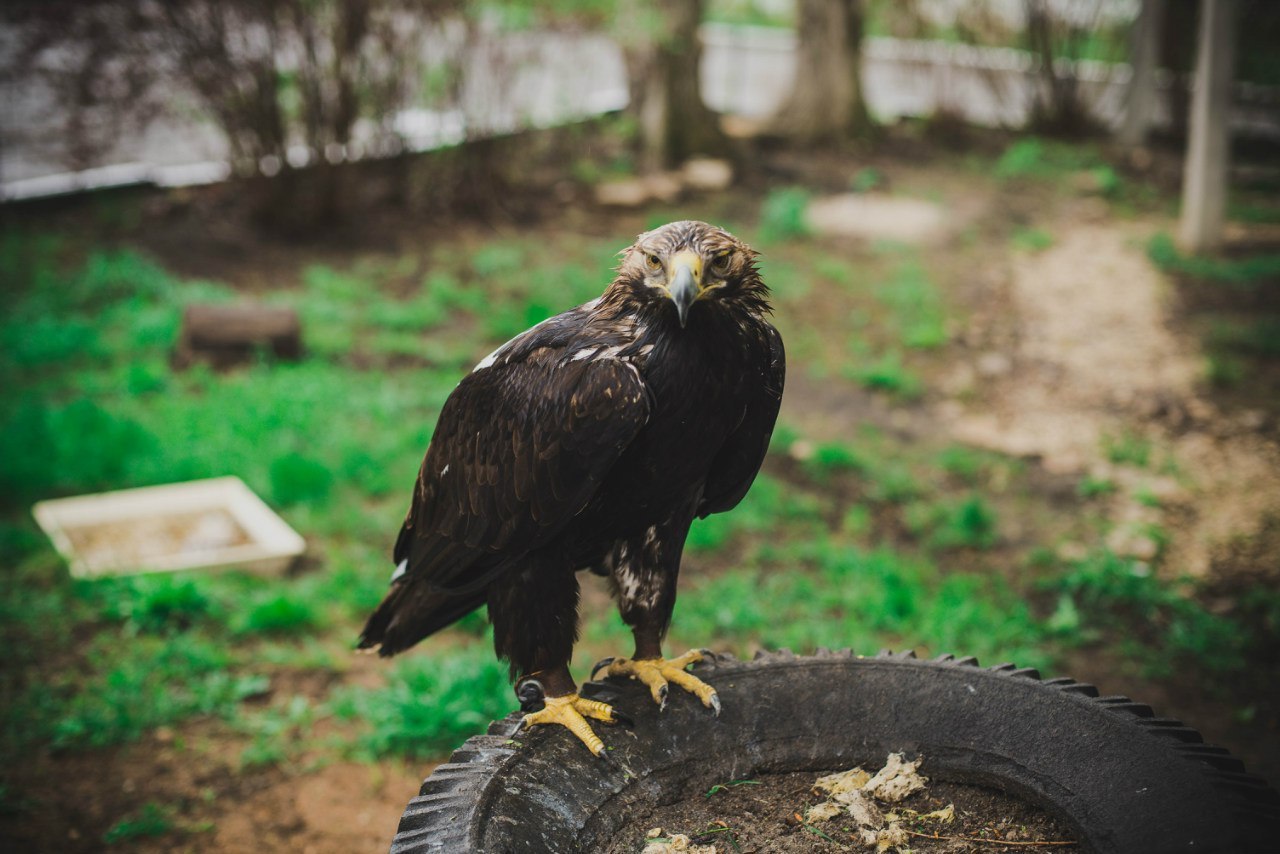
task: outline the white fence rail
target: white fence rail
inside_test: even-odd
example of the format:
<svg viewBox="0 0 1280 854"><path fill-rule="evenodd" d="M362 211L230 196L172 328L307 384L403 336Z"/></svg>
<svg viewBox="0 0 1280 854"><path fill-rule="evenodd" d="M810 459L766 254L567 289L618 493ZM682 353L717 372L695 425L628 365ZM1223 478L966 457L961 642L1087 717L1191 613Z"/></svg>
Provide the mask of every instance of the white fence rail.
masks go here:
<svg viewBox="0 0 1280 854"><path fill-rule="evenodd" d="M528 33L504 36L479 45L468 59L460 107L451 110L413 109L399 113L394 123L404 143L391 149L364 144L357 127L357 141L347 149L325 152L333 160L386 156L400 150L423 151L475 137L561 123L622 108L628 102L625 69L618 46L600 34ZM5 118L0 126L0 199L13 200L133 184L175 186L217 182L228 178L227 147L216 127L191 106L194 99L175 88L171 113L122 135L92 168L69 172L62 161L58 135L65 118L53 96L32 80L4 83ZM883 120L947 112L983 126L1020 127L1027 122L1041 81L1035 58L1023 51L946 43L874 38L864 46L863 88L871 111ZM753 117L766 117L779 107L794 79L795 36L786 30L708 24L702 30L705 47L701 81L708 104L718 111ZM1114 126L1121 116L1130 69L1124 64L1077 62L1062 68L1078 78L1085 103L1100 122ZM1240 86L1232 119L1233 127L1280 139L1280 92L1274 88ZM289 152L289 162L302 166L311 154L302 146ZM1154 121L1158 125L1170 121L1163 99ZM263 162L262 171L272 173L281 164ZM1173 86L1166 74L1161 86Z"/></svg>

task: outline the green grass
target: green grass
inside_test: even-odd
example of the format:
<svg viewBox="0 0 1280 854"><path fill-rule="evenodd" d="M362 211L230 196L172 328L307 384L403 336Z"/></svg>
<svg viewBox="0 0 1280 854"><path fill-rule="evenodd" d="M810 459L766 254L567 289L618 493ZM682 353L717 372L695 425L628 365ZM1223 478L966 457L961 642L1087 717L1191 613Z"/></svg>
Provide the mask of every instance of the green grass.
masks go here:
<svg viewBox="0 0 1280 854"><path fill-rule="evenodd" d="M856 193L865 193L884 185L885 177L876 167L863 167L856 172L850 180L849 186L850 190Z"/></svg>
<svg viewBox="0 0 1280 854"><path fill-rule="evenodd" d="M299 599L288 590L276 593L271 593L255 603L233 625L233 631L241 634L296 635L313 632L321 626L321 620L316 608L311 602Z"/></svg>
<svg viewBox="0 0 1280 854"><path fill-rule="evenodd" d="M1232 220L1249 223L1263 224L1280 223L1280 208L1274 204L1246 202L1230 202L1228 206L1228 218Z"/></svg>
<svg viewBox="0 0 1280 854"><path fill-rule="evenodd" d="M609 278L617 242L536 236L472 241L410 255L303 267L268 298L302 312L307 355L296 363L264 357L222 374L202 367L174 371L168 359L186 303L238 298L225 284L178 279L141 254L123 250L70 252L66 241L37 234L0 239L0 345L0 447L22 451L0 454L0 630L10 661L0 676L0 756L10 761L42 749L85 751L142 739L159 727L211 727L240 739L238 761L246 768L344 756L438 758L515 706L504 666L494 659L487 624L479 611L396 662L355 677L350 651L361 622L386 591L390 547L439 409L463 373L494 346L537 320L596 296ZM765 471L737 509L693 524L669 649L708 645L747 654L759 647L920 648L1047 667L1071 646L1114 628L1111 616L1144 602L1154 615L1151 649L1170 642L1191 661L1235 662L1217 657L1223 625L1149 587L1132 593L1119 571L1095 564L1067 569L1060 584L1042 594L1033 579L1060 570L1052 560L1018 583L1001 581L999 525L1034 499L1016 460L961 446L938 447L873 427L847 428L799 455L805 423L780 424ZM889 396L875 405L900 405L922 396L930 363L949 358L951 307L942 265L904 245L819 250L805 239L806 191L791 188L765 198L760 227L794 372L823 371ZM305 535L315 565L295 578L193 573L73 582L29 516L29 502L48 497L235 473ZM626 651L631 636L613 609L585 614L576 674L603 655ZM1104 450L1116 461L1151 467L1156 452L1138 436L1120 435ZM1230 333L1250 355L1266 349L1273 330L1255 321ZM140 835L146 810L118 824L119 841ZM804 312L818 298L830 301L830 316L815 325ZM299 695L291 677L316 673L322 687ZM1030 159L1055 163L1052 146Z"/></svg>
<svg viewBox="0 0 1280 854"><path fill-rule="evenodd" d="M212 599L200 585L188 578L179 578L169 575L150 575L146 576L113 578L78 585L81 596L95 604L104 619L123 623L131 633L147 633L156 634L182 631L215 618L220 610L220 604Z"/></svg>
<svg viewBox="0 0 1280 854"><path fill-rule="evenodd" d="M759 231L763 242L777 242L806 237L812 233L807 220L807 210L810 199L810 192L800 187L771 190L762 204Z"/></svg>
<svg viewBox="0 0 1280 854"><path fill-rule="evenodd" d="M164 836L176 828L172 818L173 810L153 802L148 802L131 817L123 818L113 825L103 834L102 841L109 845L145 838Z"/></svg>
<svg viewBox="0 0 1280 854"><path fill-rule="evenodd" d="M883 549L868 551L827 541L793 542L762 546L754 569L733 571L689 586L679 599L673 624L674 646L680 646L680 639L711 639L745 654L754 648L786 647L802 651L821 646L873 650L881 646L922 649L932 654L962 650L984 657L1011 658L1037 667L1049 661L1040 645L1048 636L1024 602L999 581L987 576L941 573L933 563Z"/></svg>
<svg viewBox="0 0 1280 854"><path fill-rule="evenodd" d="M1214 320L1206 338L1207 345L1218 350L1227 350L1251 356L1266 358L1280 357L1280 318L1273 315L1249 319L1234 319L1218 318Z"/></svg>
<svg viewBox="0 0 1280 854"><path fill-rule="evenodd" d="M859 472L867 470L867 462L852 446L839 442L828 442L816 445L811 456L802 461L803 468L818 482L828 482L831 478L846 472Z"/></svg>
<svg viewBox="0 0 1280 854"><path fill-rule="evenodd" d="M922 495L924 490L908 463L900 460L879 460L866 474L865 478L867 485L866 490L869 497L877 501L893 504L900 504Z"/></svg>
<svg viewBox="0 0 1280 854"><path fill-rule="evenodd" d="M1171 583L1160 580L1143 564L1116 556L1108 551L1099 551L1074 564L1052 587L1071 597L1084 619L1100 626L1119 625L1155 641L1145 664L1145 671L1154 676L1167 676L1182 662L1195 661L1222 676L1244 667L1246 649L1253 639L1237 620L1211 612L1187 593L1194 592L1194 585L1187 581Z"/></svg>
<svg viewBox="0 0 1280 854"><path fill-rule="evenodd" d="M942 449L935 457L937 467L951 477L967 485L976 485L989 470L993 463L991 454L961 445L951 445Z"/></svg>
<svg viewBox="0 0 1280 854"><path fill-rule="evenodd" d="M1103 451L1107 459L1112 463L1130 465L1146 469L1152 462L1153 447L1150 440L1140 435L1130 432L1125 432L1118 435L1104 436L1102 441Z"/></svg>
<svg viewBox="0 0 1280 854"><path fill-rule="evenodd" d="M1077 488L1077 493L1083 498L1090 499L1102 497L1115 493L1117 489L1116 484L1111 479L1088 476L1082 478Z"/></svg>
<svg viewBox="0 0 1280 854"><path fill-rule="evenodd" d="M1280 278L1280 253L1258 253L1239 258L1228 258L1186 255L1177 248L1172 237L1162 231L1151 238L1147 246L1148 257L1163 271L1192 279L1237 286L1251 286L1263 280Z"/></svg>
<svg viewBox="0 0 1280 854"><path fill-rule="evenodd" d="M287 761L297 755L310 740L309 733L323 712L302 696L293 696L283 703L255 715L240 715L235 722L235 728L250 737L250 741L241 752L240 763L242 767L272 765Z"/></svg>
<svg viewBox="0 0 1280 854"><path fill-rule="evenodd" d="M264 691L268 685L266 677L230 672L231 655L217 643L201 638L180 636L162 638L135 637L127 644L114 643L110 633L103 633L87 656L90 676L51 686L54 693L49 699L53 715L44 721L52 744L61 747L99 747L134 740L155 727L198 715L228 718L234 715L241 700Z"/></svg>
<svg viewBox="0 0 1280 854"><path fill-rule="evenodd" d="M449 651L447 655L434 655L426 651L402 659L394 667L384 688L373 690L358 688L344 689L332 700L331 709L338 718L360 722L364 732L356 740L357 752L367 756L435 757L449 751L470 735L482 730L487 723L515 709L517 705L507 678L506 666L495 660L489 645L479 644Z"/></svg>
<svg viewBox="0 0 1280 854"><path fill-rule="evenodd" d="M765 2L758 0L712 0L707 4L706 19L712 22L738 25L788 28L794 26L794 11L790 5Z"/></svg>
<svg viewBox="0 0 1280 854"><path fill-rule="evenodd" d="M876 288L876 297L889 309L891 321L903 346L912 349L935 349L946 343L948 337L946 329L946 309L938 290L921 263L913 258L902 261L895 266L888 280Z"/></svg>
<svg viewBox="0 0 1280 854"><path fill-rule="evenodd" d="M918 502L906 508L906 520L909 528L931 546L942 549L959 548L986 549L997 543L996 515L993 509L978 495L971 495L959 501L939 503Z"/></svg>
<svg viewBox="0 0 1280 854"><path fill-rule="evenodd" d="M277 503L288 505L304 502L322 501L329 496L333 483L333 474L324 463L306 457L294 451L290 451L273 460L269 469L271 493Z"/></svg>
<svg viewBox="0 0 1280 854"><path fill-rule="evenodd" d="M994 167L995 177L1002 179L1054 179L1086 169L1097 168L1101 165L1096 151L1089 147L1081 146L1034 137L1023 137L1011 143L999 157Z"/></svg>
<svg viewBox="0 0 1280 854"><path fill-rule="evenodd" d="M923 393L923 383L919 377L904 365L901 353L896 350L890 350L877 357L873 358L861 364L854 365L846 370L847 375L868 390L885 392L908 401L917 398Z"/></svg>
<svg viewBox="0 0 1280 854"><path fill-rule="evenodd" d="M751 490L733 512L713 515L693 523L685 547L693 552L708 551L723 547L735 537L747 535L765 536L786 531L818 530L821 526L822 501L818 496L797 489L765 474L758 476Z"/></svg>
<svg viewBox="0 0 1280 854"><path fill-rule="evenodd" d="M1039 252L1049 248L1054 244L1054 237L1044 230L1037 228L1023 228L1014 232L1010 239L1011 246L1016 250L1030 253Z"/></svg>
<svg viewBox="0 0 1280 854"><path fill-rule="evenodd" d="M1212 385L1219 388L1233 388L1240 385L1246 377L1248 368L1244 361L1228 354L1212 354L1206 355L1204 370L1205 379Z"/></svg>

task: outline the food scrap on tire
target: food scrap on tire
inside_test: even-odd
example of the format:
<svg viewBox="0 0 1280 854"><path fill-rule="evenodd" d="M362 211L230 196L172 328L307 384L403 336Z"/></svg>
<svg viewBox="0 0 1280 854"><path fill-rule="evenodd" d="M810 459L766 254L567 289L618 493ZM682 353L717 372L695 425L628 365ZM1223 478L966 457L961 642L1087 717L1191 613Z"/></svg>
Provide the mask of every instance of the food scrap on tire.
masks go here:
<svg viewBox="0 0 1280 854"><path fill-rule="evenodd" d="M953 805L924 815L905 809L901 814L894 812L883 813L873 799L886 803L897 803L912 793L924 789L928 779L918 773L923 757L907 762L900 752L888 755L885 765L874 776L860 767L818 778L814 785L815 792L827 794L830 799L807 809L806 820L823 822L845 814L857 824L855 836L867 847L881 852L906 850L911 839L901 823L906 817L922 820L951 821L954 814Z"/></svg>
<svg viewBox="0 0 1280 854"><path fill-rule="evenodd" d="M677 833L665 835L662 828L652 828L646 834L646 844L641 854L717 854L717 848L713 845L701 845L693 844L688 835Z"/></svg>

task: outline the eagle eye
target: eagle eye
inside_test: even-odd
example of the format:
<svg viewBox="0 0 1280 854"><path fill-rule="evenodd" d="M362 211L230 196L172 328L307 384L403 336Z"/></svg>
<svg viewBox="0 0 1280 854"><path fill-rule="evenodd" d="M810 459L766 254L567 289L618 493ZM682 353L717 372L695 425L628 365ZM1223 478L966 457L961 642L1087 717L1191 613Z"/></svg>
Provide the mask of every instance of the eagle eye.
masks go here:
<svg viewBox="0 0 1280 854"><path fill-rule="evenodd" d="M649 267L655 270L661 268L661 260L656 254L647 254L646 260Z"/></svg>
<svg viewBox="0 0 1280 854"><path fill-rule="evenodd" d="M724 250L715 256L712 261L712 268L719 272L724 272L729 268L732 255L732 250Z"/></svg>

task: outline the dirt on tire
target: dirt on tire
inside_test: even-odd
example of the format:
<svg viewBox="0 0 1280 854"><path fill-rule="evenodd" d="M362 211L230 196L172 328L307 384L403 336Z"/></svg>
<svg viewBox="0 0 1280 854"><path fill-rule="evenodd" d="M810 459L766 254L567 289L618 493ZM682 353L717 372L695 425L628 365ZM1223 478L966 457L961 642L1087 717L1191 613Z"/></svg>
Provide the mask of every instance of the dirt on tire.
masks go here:
<svg viewBox="0 0 1280 854"><path fill-rule="evenodd" d="M733 781L708 793L698 793L638 816L619 829L606 854L640 854L652 839L648 836L655 827L661 829L660 839L683 833L695 845L714 845L716 852L796 854L845 850L869 850L856 838L856 825L846 816L823 821L806 821L806 810L825 799L812 788L821 771L761 775L748 781ZM953 806L954 818L947 822L925 819L903 822L913 852L976 853L994 854L1027 850L1027 842L1042 843L1034 848L1068 851L1079 850L1070 831L1043 810L995 789L963 783L930 781L926 789L912 794L892 808L926 814ZM1001 846L1000 839L1014 844Z"/></svg>

